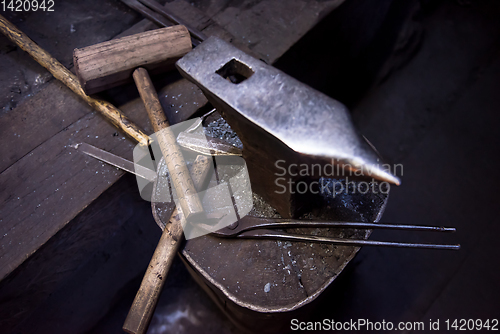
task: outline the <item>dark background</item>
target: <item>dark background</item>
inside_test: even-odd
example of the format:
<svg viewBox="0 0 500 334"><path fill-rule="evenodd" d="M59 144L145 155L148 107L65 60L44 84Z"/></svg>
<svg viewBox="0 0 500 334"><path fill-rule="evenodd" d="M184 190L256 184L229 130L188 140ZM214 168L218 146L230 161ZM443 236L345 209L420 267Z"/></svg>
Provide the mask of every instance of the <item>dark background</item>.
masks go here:
<svg viewBox="0 0 500 334"><path fill-rule="evenodd" d="M403 48L396 58L388 60L395 68L377 75L376 83L370 82L372 70L384 52L371 45L385 43L379 39L391 38L390 28L398 25L397 19L404 15L409 6L390 4L388 11L398 11L396 17L386 14L382 36L374 36L368 46L359 52L352 51L357 57L348 62L338 48L349 48L347 39L365 35L363 31L345 36L341 30L354 30L337 17L345 8L340 8L288 52L277 64L290 74L345 103L351 108L355 122L360 130L390 162L404 164L404 173L401 187L392 187L388 206L382 220L389 222L454 226L458 229L454 236L414 235L376 231L372 234L373 239L407 238L424 242L436 236L436 241L459 242L463 248L457 252L364 247L348 267L315 316L315 321L326 318L342 321L363 318L373 321L419 321L440 320L442 331L445 319L492 319L500 316L500 273L498 259L500 248L496 239L500 230L497 205L499 180L497 168L499 163L500 57L500 3L493 1L442 1L420 3L420 8L411 14L420 25L408 39L408 50ZM381 8L373 8L373 20ZM419 40L413 50L412 37ZM343 5L357 6L355 1Z"/></svg>

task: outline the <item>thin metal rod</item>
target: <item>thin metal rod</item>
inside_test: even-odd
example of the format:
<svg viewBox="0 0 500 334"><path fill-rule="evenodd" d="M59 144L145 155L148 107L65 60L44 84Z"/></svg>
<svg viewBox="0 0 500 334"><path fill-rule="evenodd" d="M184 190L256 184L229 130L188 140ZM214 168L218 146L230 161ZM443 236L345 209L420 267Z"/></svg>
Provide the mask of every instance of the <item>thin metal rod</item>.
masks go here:
<svg viewBox="0 0 500 334"><path fill-rule="evenodd" d="M332 244L350 246L383 246L387 247L410 248L439 249L444 250L456 250L460 249L460 245L431 244L411 243L391 242L368 240L345 239L328 237L315 236L285 233L269 230L262 229L258 230L254 230L241 233L236 237L243 238L268 239L274 239L303 242L329 243Z"/></svg>
<svg viewBox="0 0 500 334"><path fill-rule="evenodd" d="M382 229L406 230L415 231L451 232L456 232L456 228L451 227L425 226L413 225L391 224L379 223L349 222L327 221L322 221L304 220L263 218L247 216L237 222L236 226L227 227L212 233L224 237L233 237L242 232L263 228L287 228L296 227L300 228L307 227L318 227L323 228L327 227L340 228Z"/></svg>
<svg viewBox="0 0 500 334"><path fill-rule="evenodd" d="M434 226L412 225L397 224L377 223L349 222L324 221L279 219L266 219L259 223L253 221L252 228L271 227L275 228L296 227L339 227L350 228L373 229L384 229L405 230L422 231L445 232L456 232L456 228L452 227Z"/></svg>

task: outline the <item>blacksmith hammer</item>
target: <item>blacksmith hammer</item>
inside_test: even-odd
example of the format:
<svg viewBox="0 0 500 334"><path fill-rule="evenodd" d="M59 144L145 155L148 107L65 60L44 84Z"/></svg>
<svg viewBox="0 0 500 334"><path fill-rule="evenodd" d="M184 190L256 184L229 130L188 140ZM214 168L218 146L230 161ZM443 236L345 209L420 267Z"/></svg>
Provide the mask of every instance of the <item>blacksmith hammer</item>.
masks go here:
<svg viewBox="0 0 500 334"><path fill-rule="evenodd" d="M373 180L398 185L401 181L382 162L373 146L356 131L346 107L337 101L292 78L279 70L256 59L228 43L215 37L210 37L176 63L177 68L183 76L197 85L240 137L244 145L243 156L247 164L253 189L285 217L296 217L307 209L309 195L300 190L306 189L317 193L318 189L311 186L320 178L324 177ZM298 189L299 183L304 183L305 187ZM287 187L294 183L298 188Z"/></svg>
<svg viewBox="0 0 500 334"><path fill-rule="evenodd" d="M157 71L172 68L173 62L191 50L191 42L188 30L184 26L178 25L170 27L149 31L113 40L74 50L74 62L77 75L84 90L88 93L95 93L125 83L133 78L144 103L154 130L157 135L159 146L167 164L182 211L187 220L202 216L203 209L180 149L177 145L175 137L169 129L169 125L147 70Z"/></svg>
<svg viewBox="0 0 500 334"><path fill-rule="evenodd" d="M176 137L171 129L146 68L158 69L168 65L172 65L172 61L191 50L191 41L188 30L183 26L174 26L138 34L76 50L74 56L75 67L82 86L90 91L95 92L121 84L132 76L146 108L178 199L180 211L176 210L171 218L169 227L164 230L124 325L123 329L130 333L146 333L168 271L183 240L183 226L184 220L193 222L205 218L203 207L181 151L176 142ZM199 171L194 175L199 177L207 171L207 167L199 166Z"/></svg>

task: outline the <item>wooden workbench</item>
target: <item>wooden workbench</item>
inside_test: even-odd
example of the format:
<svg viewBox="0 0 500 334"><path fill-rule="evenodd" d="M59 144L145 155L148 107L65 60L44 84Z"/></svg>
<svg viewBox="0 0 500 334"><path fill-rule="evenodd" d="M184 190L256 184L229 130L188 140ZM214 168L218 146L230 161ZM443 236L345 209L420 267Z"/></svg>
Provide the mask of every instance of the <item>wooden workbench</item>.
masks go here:
<svg viewBox="0 0 500 334"><path fill-rule="evenodd" d="M23 264L51 239L62 237L64 231L70 227L75 235L85 230L82 226L93 220L96 227L100 217L89 215L84 219L74 219L85 215L85 209L122 177L123 172L77 152L71 145L86 142L131 160L134 143L125 137L57 81L51 79L38 92L22 101L15 109L1 114L0 127L1 152L0 173L0 282L0 297L9 296L6 292L18 288L17 278L22 276ZM215 35L248 47L268 63L273 63L323 17L341 4L344 0L316 1L244 1L233 7L230 2L213 0L197 2L195 6L183 1L176 1L166 4L169 9L208 35ZM194 112L206 102L198 88L173 75L159 94L165 107L174 108L184 104L186 115ZM121 110L147 132L152 133L144 108L138 99L133 99L121 106ZM143 20L122 34L130 34L155 28L150 22ZM0 308L9 310L12 325L20 315L12 303ZM67 254L51 254L37 258L39 262L48 257L55 263L71 255ZM87 233L72 240L74 246L93 237ZM103 41L103 36L99 35L95 40L87 39L79 47ZM78 253L80 249L76 246L70 252ZM181 94L182 98L174 101L173 97ZM44 294L49 295L51 290L47 289ZM83 224L80 228L72 224ZM117 205L118 201L109 201Z"/></svg>

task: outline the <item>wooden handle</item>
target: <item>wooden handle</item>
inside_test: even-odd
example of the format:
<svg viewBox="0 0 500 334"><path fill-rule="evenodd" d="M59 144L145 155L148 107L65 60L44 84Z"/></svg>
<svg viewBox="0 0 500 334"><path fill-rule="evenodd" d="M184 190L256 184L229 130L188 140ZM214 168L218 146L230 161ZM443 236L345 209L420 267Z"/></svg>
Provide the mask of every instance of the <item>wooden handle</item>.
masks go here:
<svg viewBox="0 0 500 334"><path fill-rule="evenodd" d="M124 331L128 333L146 333L153 315L167 275L177 252L182 242L183 237L182 222L184 218L181 211L175 209L163 232L140 286L123 326ZM199 190L207 177L208 173L210 169L209 158L199 155L192 166L191 175L197 189Z"/></svg>
<svg viewBox="0 0 500 334"><path fill-rule="evenodd" d="M183 213L188 221L195 218L203 215L203 208L196 191L192 180L180 149L176 142L175 136L169 127L169 124L147 71L143 68L138 68L133 72L133 77L148 114L154 130L156 134L158 142L169 172Z"/></svg>
<svg viewBox="0 0 500 334"><path fill-rule="evenodd" d="M27 36L6 19L0 15L0 31L19 47L25 51L41 65L47 69L54 77L62 82L69 88L88 103L92 107L106 117L113 125L122 130L128 135L140 143L147 146L149 143L149 136L144 133L140 128L133 123L117 108L108 102L90 97L84 92L79 82L77 77L48 53L40 47Z"/></svg>

